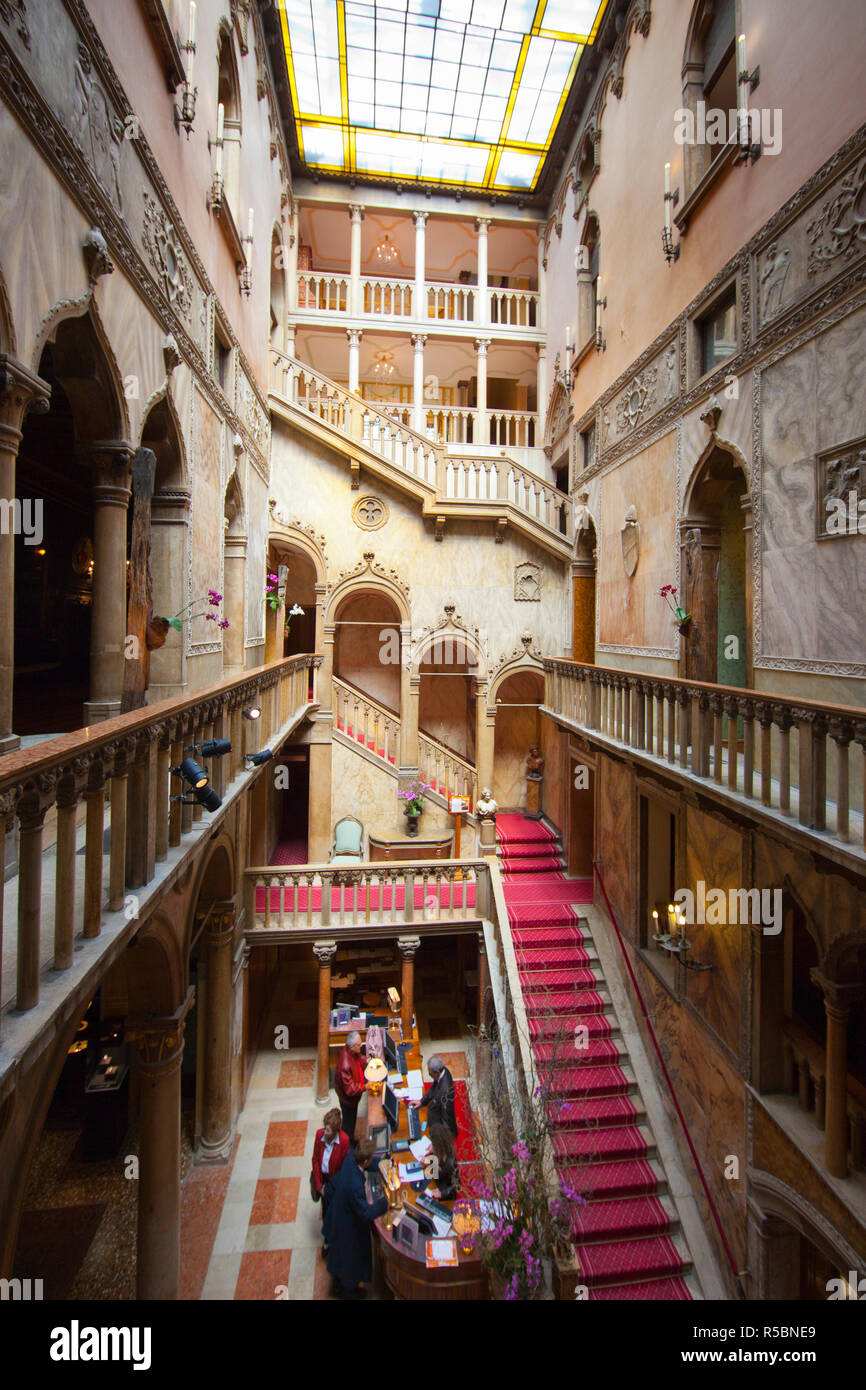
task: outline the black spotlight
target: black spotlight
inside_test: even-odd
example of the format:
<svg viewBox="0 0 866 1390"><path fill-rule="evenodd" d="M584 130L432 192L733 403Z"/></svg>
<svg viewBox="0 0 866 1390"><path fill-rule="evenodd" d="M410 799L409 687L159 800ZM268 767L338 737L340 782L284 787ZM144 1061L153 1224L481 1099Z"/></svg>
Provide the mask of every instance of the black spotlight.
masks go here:
<svg viewBox="0 0 866 1390"><path fill-rule="evenodd" d="M191 785L195 791L207 786L209 779L204 769L190 757L186 757L178 767L171 770L182 776L184 780Z"/></svg>
<svg viewBox="0 0 866 1390"><path fill-rule="evenodd" d="M231 752L231 741L228 739L216 739L197 743L193 746L201 756L208 757L219 757Z"/></svg>
<svg viewBox="0 0 866 1390"><path fill-rule="evenodd" d="M195 792L195 797L199 804L207 811L216 811L222 804L222 800L212 787L208 786Z"/></svg>
<svg viewBox="0 0 866 1390"><path fill-rule="evenodd" d="M268 747L256 753L246 754L245 758L247 762L254 766L259 766L274 759L274 753Z"/></svg>
<svg viewBox="0 0 866 1390"><path fill-rule="evenodd" d="M242 710L242 717L244 720L251 721L257 720L261 714L260 708L256 707L250 707Z"/></svg>

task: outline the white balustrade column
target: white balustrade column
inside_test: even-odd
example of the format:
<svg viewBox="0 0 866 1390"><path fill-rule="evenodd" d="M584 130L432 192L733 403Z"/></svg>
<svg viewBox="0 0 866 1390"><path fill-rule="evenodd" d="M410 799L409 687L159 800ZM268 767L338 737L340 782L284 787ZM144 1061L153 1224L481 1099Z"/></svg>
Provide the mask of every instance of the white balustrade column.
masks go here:
<svg viewBox="0 0 866 1390"><path fill-rule="evenodd" d="M540 228L538 242L538 267L537 271L538 287L538 297L536 321L536 328L540 331L546 330L547 312L547 262L545 238L543 229Z"/></svg>
<svg viewBox="0 0 866 1390"><path fill-rule="evenodd" d="M288 250L286 262L286 270L288 282L288 309L290 313L296 311L298 306L298 255L299 221L297 208L293 208L288 233Z"/></svg>
<svg viewBox="0 0 866 1390"><path fill-rule="evenodd" d="M536 441L537 445L544 431L548 400L546 346L539 343L536 347L537 357L537 420L538 418Z"/></svg>
<svg viewBox="0 0 866 1390"><path fill-rule="evenodd" d="M490 343L489 339L480 339L475 342L476 351L477 400L476 405L476 423L474 437L474 443L482 446L489 444L489 429L487 409L487 353Z"/></svg>
<svg viewBox="0 0 866 1390"><path fill-rule="evenodd" d="M476 219L475 226L478 236L477 265L477 308L475 321L480 326L487 326L490 322L490 311L488 285L488 231L490 224L490 219Z"/></svg>
<svg viewBox="0 0 866 1390"><path fill-rule="evenodd" d="M359 348L362 335L361 330L346 330L349 344L348 373L348 387L349 391L357 394L359 390Z"/></svg>
<svg viewBox="0 0 866 1390"><path fill-rule="evenodd" d="M425 427L424 420L425 415L423 395L424 389L424 346L427 340L426 335L416 334L411 336L414 348L413 403L413 428L419 432L423 432Z"/></svg>
<svg viewBox="0 0 866 1390"><path fill-rule="evenodd" d="M413 312L413 318L417 321L424 321L427 317L426 304L426 290L425 286L426 278L426 224L429 213L416 211L412 214L415 222L415 274Z"/></svg>
<svg viewBox="0 0 866 1390"><path fill-rule="evenodd" d="M354 317L362 312L361 282L360 277L361 253L361 227L364 217L364 207L360 205L349 205L350 220L351 218L349 311Z"/></svg>

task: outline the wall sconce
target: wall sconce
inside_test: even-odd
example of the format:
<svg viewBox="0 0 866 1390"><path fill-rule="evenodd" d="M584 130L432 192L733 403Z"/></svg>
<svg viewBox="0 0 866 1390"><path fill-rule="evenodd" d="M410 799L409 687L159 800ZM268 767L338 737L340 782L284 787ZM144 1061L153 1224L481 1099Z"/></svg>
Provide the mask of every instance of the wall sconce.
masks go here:
<svg viewBox="0 0 866 1390"><path fill-rule="evenodd" d="M561 360L558 352L554 362L554 383L560 385L567 394L571 392L571 383L570 372L561 368ZM503 456L505 452L503 449Z"/></svg>
<svg viewBox="0 0 866 1390"><path fill-rule="evenodd" d="M251 255L252 255L253 239L254 209L250 207L248 213L248 226L247 233L242 239L246 256L246 263L241 270L239 278L241 291L246 297L250 297L252 286Z"/></svg>
<svg viewBox="0 0 866 1390"><path fill-rule="evenodd" d="M188 56L186 75L181 91L181 104L179 109L176 103L174 109L174 118L175 126L178 131L181 125L185 128L188 140L193 127L195 115L197 88L193 84L194 71L196 8L195 0L190 0L189 15L188 41L180 47Z"/></svg>
<svg viewBox="0 0 866 1390"><path fill-rule="evenodd" d="M208 205L215 214L219 217L222 207L224 192L224 183L222 171L223 148L224 142L224 104L219 102L217 110L217 130L215 142L209 142L209 148L215 148L214 166L208 200Z"/></svg>
<svg viewBox="0 0 866 1390"><path fill-rule="evenodd" d="M737 135L739 151L737 161L747 165L756 161L762 153L762 141L753 142L751 138L751 114L749 108L749 97L760 81L760 67L749 73L746 58L746 49L745 34L740 34L737 41L737 81L738 95L737 118Z"/></svg>
<svg viewBox="0 0 866 1390"><path fill-rule="evenodd" d="M678 956L684 968L696 972L710 971L714 968L711 964L703 964L687 958L692 945L685 937L686 916L684 912L679 912L674 904L668 904L667 911L668 932L659 932L659 914L657 910L652 911L652 923L653 927L652 940L663 950L674 956Z"/></svg>
<svg viewBox="0 0 866 1390"><path fill-rule="evenodd" d="M607 306L607 297L598 297L596 301L596 315L595 348L596 352L602 352L606 350L606 343L603 334L601 318L602 314L602 310L606 310Z"/></svg>
<svg viewBox="0 0 866 1390"><path fill-rule="evenodd" d="M679 189L671 191L670 163L665 163L664 221L664 226L662 232L663 249L667 263L678 260L680 253L680 243L673 244L672 233L671 206L676 206L679 200Z"/></svg>

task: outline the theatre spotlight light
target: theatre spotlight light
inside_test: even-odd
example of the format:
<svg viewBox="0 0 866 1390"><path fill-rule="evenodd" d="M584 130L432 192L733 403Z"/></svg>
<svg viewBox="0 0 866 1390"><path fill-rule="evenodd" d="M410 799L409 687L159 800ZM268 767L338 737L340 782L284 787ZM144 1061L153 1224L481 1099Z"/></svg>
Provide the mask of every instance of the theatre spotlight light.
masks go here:
<svg viewBox="0 0 866 1390"><path fill-rule="evenodd" d="M195 791L207 786L209 779L206 772L193 758L188 757L183 759L179 766L171 768L171 772L182 777Z"/></svg>
<svg viewBox="0 0 866 1390"><path fill-rule="evenodd" d="M242 717L244 720L253 721L259 719L262 711L257 707L250 707L242 710Z"/></svg>
<svg viewBox="0 0 866 1390"><path fill-rule="evenodd" d="M191 747L202 756L207 757L220 757L231 752L231 741L228 739L216 739L196 743Z"/></svg>
<svg viewBox="0 0 866 1390"><path fill-rule="evenodd" d="M212 787L208 786L195 792L196 801L207 811L216 811L222 804L222 800Z"/></svg>
<svg viewBox="0 0 866 1390"><path fill-rule="evenodd" d="M253 766L259 766L273 760L275 754L268 748L266 748L256 753L249 753L245 755L245 760Z"/></svg>

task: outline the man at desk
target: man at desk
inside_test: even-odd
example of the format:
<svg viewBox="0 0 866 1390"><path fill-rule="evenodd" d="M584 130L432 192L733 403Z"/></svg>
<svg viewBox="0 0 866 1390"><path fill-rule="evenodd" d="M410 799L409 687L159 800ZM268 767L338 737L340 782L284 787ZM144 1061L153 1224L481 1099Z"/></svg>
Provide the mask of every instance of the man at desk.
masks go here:
<svg viewBox="0 0 866 1390"><path fill-rule="evenodd" d="M428 1125L443 1124L456 1139L459 1133L455 1115L455 1092L453 1078L440 1056L432 1055L428 1063L428 1069L433 1082L420 1101L408 1102L413 1108L427 1107L428 1115Z"/></svg>
<svg viewBox="0 0 866 1390"><path fill-rule="evenodd" d="M347 1036L346 1041L341 1051L335 1072L335 1088L338 1095L342 1117L342 1129L348 1136L350 1141L354 1146L357 1115L360 1099L366 1088L363 1064L361 1060L362 1047L361 1034L357 1031L352 1031Z"/></svg>

